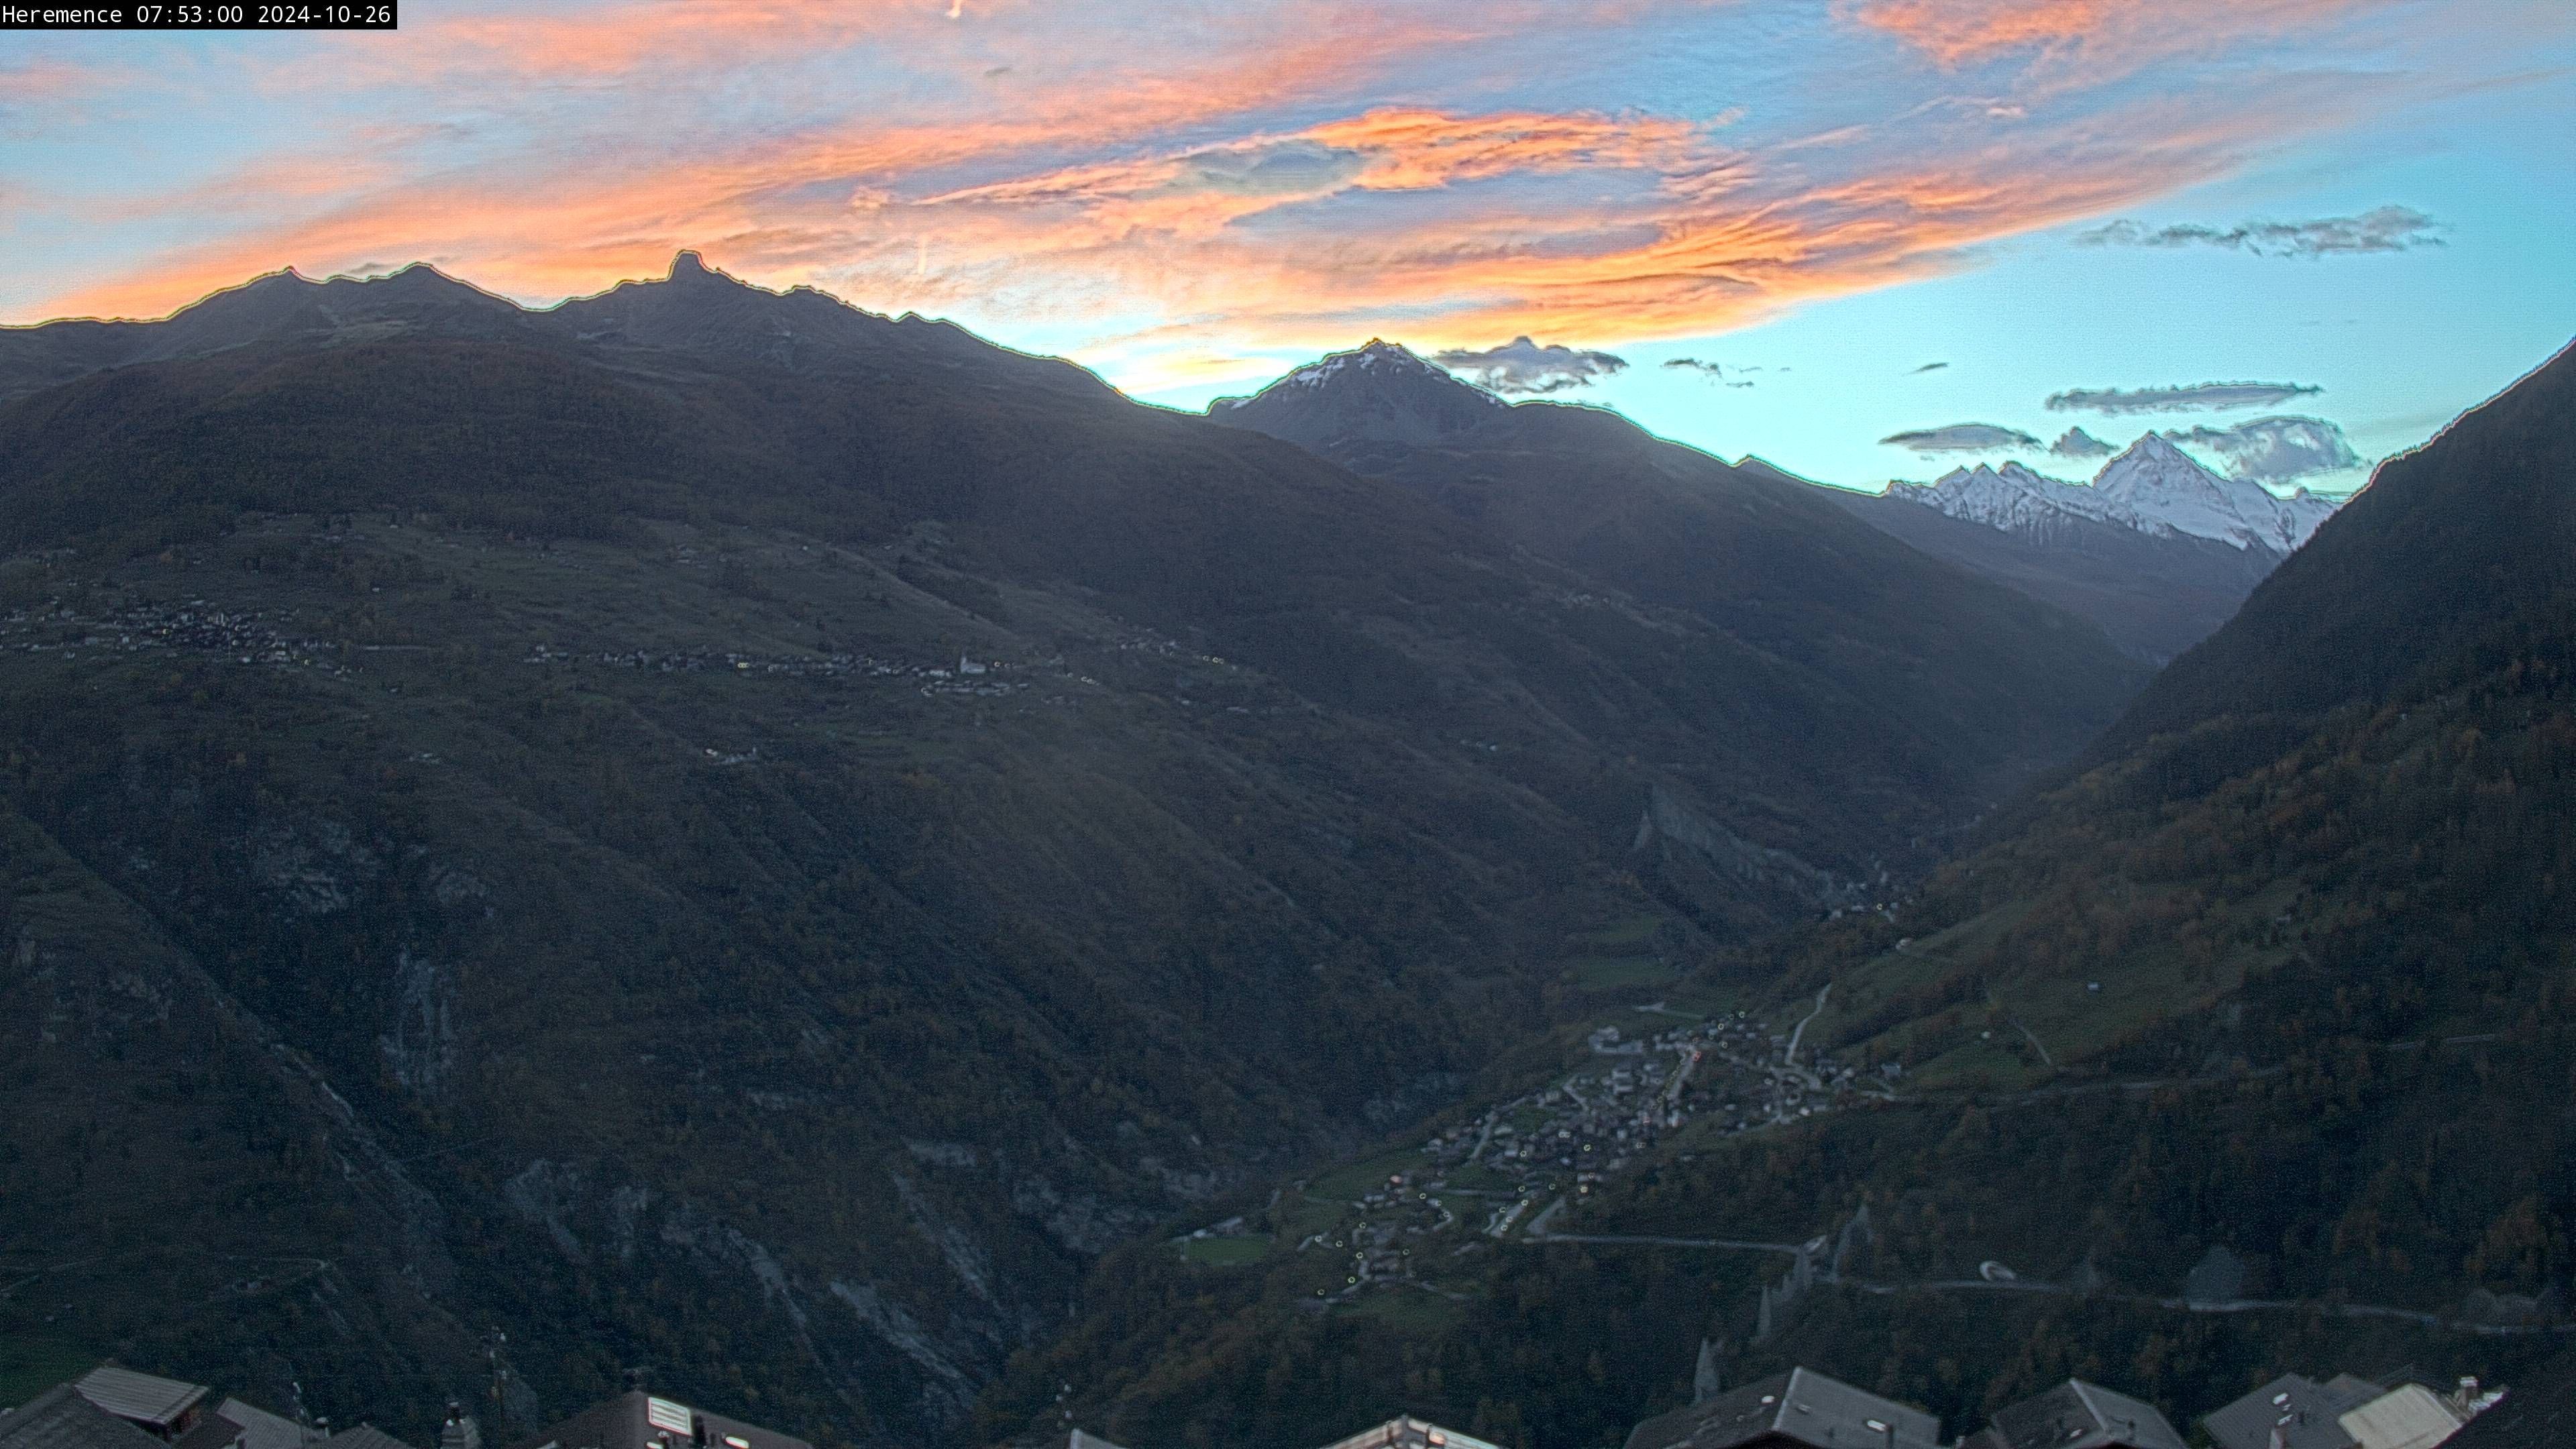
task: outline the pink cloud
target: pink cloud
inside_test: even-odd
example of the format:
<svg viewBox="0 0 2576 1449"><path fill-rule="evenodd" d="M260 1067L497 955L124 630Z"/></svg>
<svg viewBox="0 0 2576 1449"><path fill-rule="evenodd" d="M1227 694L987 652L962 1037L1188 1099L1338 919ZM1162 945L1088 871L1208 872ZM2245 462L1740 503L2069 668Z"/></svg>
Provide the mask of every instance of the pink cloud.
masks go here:
<svg viewBox="0 0 2576 1449"><path fill-rule="evenodd" d="M2274 36L2367 8L2380 0L2104 0L1839 0L1836 14L1857 24L1893 35L1949 69L2010 52L2035 52L2048 59L2128 67L2166 56L2227 47L2256 36Z"/></svg>
<svg viewBox="0 0 2576 1449"><path fill-rule="evenodd" d="M287 214L53 300L60 312L149 316L282 264L317 273L420 257L505 294L544 301L660 273L680 246L767 285L813 283L867 305L1090 333L1108 356L1190 355L1195 374L1251 349L1337 344L1393 324L1422 346L1485 345L1523 332L1599 345L1706 334L1826 297L1954 270L1977 243L2092 216L2225 174L2252 154L2377 102L2368 85L2292 74L2091 109L2054 100L1946 100L1765 145L1719 141L1718 121L1501 104L1481 109L1377 102L1407 70L1527 16L1508 4L1465 21L1427 8L1299 0L1261 13L1332 23L1282 30L1233 19L1149 64L1075 36L1056 70L964 101L667 151L638 145L468 170L426 171L398 141L339 163L327 153L225 178ZM1873 0L1862 23L1918 30L1925 53L1966 58L1989 46L2084 44L2123 25L2106 0L1943 7L1935 0ZM960 28L937 3L822 7L777 0L751 37L877 26L949 36ZM220 211L221 183L182 200L181 210ZM586 64L530 42L543 64ZM694 21L671 19L687 46L701 43ZM1985 28L1940 30L1974 9Z"/></svg>

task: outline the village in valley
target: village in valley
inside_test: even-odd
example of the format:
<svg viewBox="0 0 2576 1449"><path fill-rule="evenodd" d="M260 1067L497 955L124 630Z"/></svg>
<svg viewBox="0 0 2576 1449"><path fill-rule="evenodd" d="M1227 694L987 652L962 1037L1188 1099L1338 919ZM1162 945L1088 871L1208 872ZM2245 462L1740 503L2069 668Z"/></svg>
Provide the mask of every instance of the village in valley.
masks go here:
<svg viewBox="0 0 2576 1449"><path fill-rule="evenodd" d="M1251 1263L1280 1250L1339 1261L1341 1283L1317 1286L1307 1302L1320 1308L1403 1287L1454 1297L1440 1282L1441 1269L1497 1244L1596 1240L1558 1229L1563 1212L1605 1184L1639 1168L1659 1149L1688 1152L1698 1143L1771 1128L1895 1094L1895 1068L1867 1074L1801 1044L1806 1017L1781 1030L1740 1010L1699 1018L1657 1003L1633 1009L1642 1024L1602 1023L1581 1040L1581 1066L1548 1085L1451 1123L1415 1147L1282 1190L1263 1215L1267 1232L1248 1215L1229 1218L1173 1240L1186 1258L1208 1264ZM1798 1244L1744 1244L1794 1254Z"/></svg>

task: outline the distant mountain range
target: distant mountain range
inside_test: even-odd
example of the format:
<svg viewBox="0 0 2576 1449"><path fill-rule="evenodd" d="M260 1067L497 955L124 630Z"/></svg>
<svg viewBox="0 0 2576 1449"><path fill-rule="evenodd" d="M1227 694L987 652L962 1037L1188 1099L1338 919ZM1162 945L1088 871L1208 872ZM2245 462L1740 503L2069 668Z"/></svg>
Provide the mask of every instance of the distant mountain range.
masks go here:
<svg viewBox="0 0 2576 1449"><path fill-rule="evenodd" d="M2224 478L2151 432L2104 465L2090 485L2062 482L2015 463L1957 469L1930 485L1895 484L1878 496L1815 485L1752 457L1730 466L1678 445L1656 442L1659 469L1694 474L1704 487L1809 487L1870 524L1935 557L2089 621L2141 663L2161 664L2215 630L2274 566L2308 537L2335 504L2301 490L2285 499L2248 480ZM1218 399L1207 409L1212 420L1279 436L1367 473L1398 478L1457 511L1487 518L1506 493L1515 498L1502 521L1517 544L1605 568L1599 535L1568 536L1596 526L1566 511L1588 493L1587 470L1619 470L1643 433L1606 413L1548 401L1511 404L1394 344L1376 340L1294 370L1251 396ZM1584 425L1620 443L1592 460L1571 444ZM1547 473L1498 490L1498 481L1535 458L1534 448L1550 453ZM1653 551L1650 529L1621 546Z"/></svg>
<svg viewBox="0 0 2576 1449"><path fill-rule="evenodd" d="M2035 758L2076 703L2118 688L2105 635L2067 613L1920 554L1853 520L1817 489L1760 464L1738 467L1652 435L1611 411L1539 400L1508 404L1396 345L1377 340L1292 371L1250 397L1219 399L1207 409L1212 421L1283 438L1434 505L1497 546L1574 570L1642 606L1678 610L1719 630L1745 651L1746 679L1765 681L1730 707L1785 726L1803 698L1836 700L1808 726L1869 735L1855 750L1882 758L1901 777L1973 779L2000 795L2017 783L1992 752L1995 741L2019 740L2010 757ZM2073 673L2051 684L2023 672L2042 656L2063 660ZM1676 842L1693 830L1670 814L1656 848L1689 856ZM1822 783L1811 780L1771 799L1784 802Z"/></svg>
<svg viewBox="0 0 2576 1449"><path fill-rule="evenodd" d="M1928 486L1897 483L1878 496L1834 490L1837 500L1860 517L1921 549L2068 609L2102 627L2126 651L2153 664L2165 662L2216 630L2275 566L2309 537L2336 505L2302 490L2284 499L2250 480L2222 478L2152 431L2106 463L2089 485L2056 480L2014 462L1957 469Z"/></svg>
<svg viewBox="0 0 2576 1449"><path fill-rule="evenodd" d="M2073 758L2145 680L2097 629L1870 530L1808 487L1718 464L1591 409L1503 405L1386 349L1227 411L1320 449L1131 403L1081 368L992 346L950 325L744 286L682 255L666 278L532 312L419 266L371 280L264 277L162 321L0 329L0 950L0 1054L16 1065L0 1127L0 1243L42 1245L44 1316L0 1321L75 1353L228 1381L350 1421L361 1406L425 1437L447 1398L479 1399L487 1328L505 1328L517 1374L499 1433L618 1389L624 1368L861 1446L942 1442L1013 1353L1053 1330L1098 1255L1189 1204L1416 1119L1596 1000L1792 921L1876 897L2023 780Z"/></svg>
<svg viewBox="0 0 2576 1449"><path fill-rule="evenodd" d="M2043 476L2016 462L1957 469L1928 486L1893 484L1883 496L1928 507L1944 515L2005 531L2044 537L2069 520L2115 524L2155 537L2198 537L2281 557L2298 548L2336 505L2301 489L2285 499L2249 480L2223 478L2152 431L2105 464L2088 486Z"/></svg>

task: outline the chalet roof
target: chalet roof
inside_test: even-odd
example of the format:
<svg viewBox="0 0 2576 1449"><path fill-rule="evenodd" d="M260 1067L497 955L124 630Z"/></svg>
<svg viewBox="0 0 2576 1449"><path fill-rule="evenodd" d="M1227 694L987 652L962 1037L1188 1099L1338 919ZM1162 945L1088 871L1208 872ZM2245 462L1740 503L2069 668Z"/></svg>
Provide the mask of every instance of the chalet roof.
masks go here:
<svg viewBox="0 0 2576 1449"><path fill-rule="evenodd" d="M51 1389L15 1409L0 1414L0 1449L165 1449L161 1442L145 1431L95 1405L72 1384L62 1384Z"/></svg>
<svg viewBox="0 0 2576 1449"><path fill-rule="evenodd" d="M102 1364L74 1383L82 1397L118 1418L166 1432L209 1392L205 1386L144 1374L112 1364Z"/></svg>
<svg viewBox="0 0 2576 1449"><path fill-rule="evenodd" d="M303 1426L294 1420L248 1404L236 1398L227 1398L215 1410L216 1415L242 1428L246 1449L301 1449L306 1437Z"/></svg>
<svg viewBox="0 0 2576 1449"><path fill-rule="evenodd" d="M1326 1449L1445 1449L1498 1449L1489 1442L1404 1416L1363 1431L1330 1445Z"/></svg>
<svg viewBox="0 0 2576 1449"><path fill-rule="evenodd" d="M2354 1441L2339 1423L2339 1415L2381 1395L2381 1388L2347 1373L2323 1384L2297 1375L2284 1375L2204 1417L2203 1423L2220 1449L2269 1449L2272 1428L2279 1423L2286 1449L2350 1449Z"/></svg>
<svg viewBox="0 0 2576 1449"><path fill-rule="evenodd" d="M2576 1351L2571 1351L2537 1367L2518 1381L2507 1385L2502 1399L2470 1420L2442 1449L2519 1449L2576 1444Z"/></svg>
<svg viewBox="0 0 2576 1449"><path fill-rule="evenodd" d="M2002 1449L2184 1449L2185 1441L2157 1409L2145 1402L2078 1380L2073 1380L1997 1412L1980 1443Z"/></svg>
<svg viewBox="0 0 2576 1449"><path fill-rule="evenodd" d="M2461 1425L2465 1416L2451 1407L2439 1394L2420 1384L2408 1383L2339 1416L2340 1427L2364 1449L2432 1449L2448 1440Z"/></svg>
<svg viewBox="0 0 2576 1449"><path fill-rule="evenodd" d="M356 1428L332 1434L325 1443L333 1449L412 1449L409 1445L369 1425L362 1424Z"/></svg>
<svg viewBox="0 0 2576 1449"><path fill-rule="evenodd" d="M665 1445L677 1449L814 1449L808 1441L639 1391L630 1391L595 1405L515 1444L509 1449L657 1449Z"/></svg>
<svg viewBox="0 0 2576 1449"><path fill-rule="evenodd" d="M1930 1415L1801 1367L1759 1380L1700 1404L1677 1410L1636 1425L1626 1442L1626 1449L1725 1449L1767 1442L1805 1445L1821 1449L1940 1449L1940 1422Z"/></svg>

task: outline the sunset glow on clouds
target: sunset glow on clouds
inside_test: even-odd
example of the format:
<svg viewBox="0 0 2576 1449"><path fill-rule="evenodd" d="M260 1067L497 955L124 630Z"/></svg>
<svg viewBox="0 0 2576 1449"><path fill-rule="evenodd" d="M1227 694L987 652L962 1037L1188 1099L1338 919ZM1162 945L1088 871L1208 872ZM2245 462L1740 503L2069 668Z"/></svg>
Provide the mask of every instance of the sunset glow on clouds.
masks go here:
<svg viewBox="0 0 2576 1449"><path fill-rule="evenodd" d="M2413 361L2463 406L2510 379L2503 361L2572 326L2569 284L2542 265L2576 217L2565 179L2576 24L2544 0L1432 0L1041 4L1028 0L623 0L542 4L415 0L396 35L23 38L0 67L0 316L154 315L281 265L320 275L420 260L535 305L661 272L681 246L760 285L812 284L874 309L947 315L1012 346L1070 354L1134 393L1188 403L1255 384L1300 358L1383 334L1427 352L1532 345L1673 356L1727 333L1726 356L1810 365L1761 389L1713 390L1663 366L1604 370L1569 395L1615 404L1670 435L1859 481L1903 462L1870 441L1963 413L2034 420L2042 399L2071 385L2151 385L2185 375L2296 375L2390 419L2425 380L2393 382L2384 401L2323 369L2354 351L2347 335L2285 357L2278 339L2366 295L2453 320L2490 305L2515 320ZM2444 245L2283 261L2254 246L2082 245L2075 239L2318 235L2393 207L2438 229ZM1836 369L1882 346L1954 358L1938 375L1832 395ZM2178 322L2224 303L2242 320L2197 340L2103 324L2134 315ZM2366 448L2413 442L2355 413L2343 419ZM2467 153L2496 171L2477 187L2440 157Z"/></svg>

